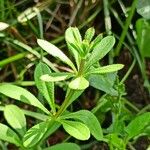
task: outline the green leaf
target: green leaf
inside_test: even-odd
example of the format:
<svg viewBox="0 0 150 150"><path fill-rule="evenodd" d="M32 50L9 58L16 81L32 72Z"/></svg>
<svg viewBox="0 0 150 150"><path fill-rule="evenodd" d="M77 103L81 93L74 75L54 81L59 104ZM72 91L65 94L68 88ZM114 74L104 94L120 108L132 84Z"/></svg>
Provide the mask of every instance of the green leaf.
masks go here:
<svg viewBox="0 0 150 150"><path fill-rule="evenodd" d="M25 134L26 130L26 119L24 114L22 110L18 107L14 105L7 105L6 107L5 105L4 114L5 118L11 127L13 128L22 136Z"/></svg>
<svg viewBox="0 0 150 150"><path fill-rule="evenodd" d="M113 87L114 84L116 79L117 74L115 73L106 73L108 74L99 75L101 74L96 75L98 74L94 74L90 75L89 80L90 85L97 89L101 90L111 95L116 96L118 95L118 93Z"/></svg>
<svg viewBox="0 0 150 150"><path fill-rule="evenodd" d="M150 19L150 1L148 0L138 0L137 5L137 11L142 17L146 19Z"/></svg>
<svg viewBox="0 0 150 150"><path fill-rule="evenodd" d="M52 112L55 112L55 108L54 93L54 84L55 83L51 82L48 83L43 80L41 80L41 76L45 74L50 74L51 72L50 68L45 64L43 63L39 63L36 67L34 74L34 77L36 85L39 90L43 95L47 101L50 106L52 110Z"/></svg>
<svg viewBox="0 0 150 150"><path fill-rule="evenodd" d="M100 41L100 43L95 46L87 63L86 66L87 69L92 65L97 62L101 59L111 50L115 43L115 38L112 36L108 36L104 38Z"/></svg>
<svg viewBox="0 0 150 150"><path fill-rule="evenodd" d="M60 117L60 119L72 119L79 120L85 124L89 129L92 135L98 140L102 140L103 138L103 134L102 129L99 122L95 116L94 114L87 110L82 110L72 113L67 114Z"/></svg>
<svg viewBox="0 0 150 150"><path fill-rule="evenodd" d="M110 145L113 145L114 149L125 150L125 145L124 141L120 138L119 138L117 134L113 133L114 134L110 134L106 135L106 138L110 141L107 143L110 143Z"/></svg>
<svg viewBox="0 0 150 150"><path fill-rule="evenodd" d="M137 40L136 38L137 42L137 44L140 52L143 58L146 57L150 57L150 52L149 50L150 44L149 40L150 42L150 33L149 35L150 31L150 23L147 21L143 19L138 19L136 23L136 24Z"/></svg>
<svg viewBox="0 0 150 150"><path fill-rule="evenodd" d="M26 147L32 147L38 143L44 135L46 132L48 128L48 122L42 122L38 124L29 129L24 136L23 141L23 145Z"/></svg>
<svg viewBox="0 0 150 150"><path fill-rule="evenodd" d="M57 144L48 148L42 149L45 150L80 150L80 148L77 144L73 143L60 143L62 144Z"/></svg>
<svg viewBox="0 0 150 150"><path fill-rule="evenodd" d="M68 134L69 132L69 134L77 139L82 140L88 140L90 137L90 131L88 127L84 124L80 122L74 121L70 121L64 120L62 121L61 119L61 122L63 126L63 127Z"/></svg>
<svg viewBox="0 0 150 150"><path fill-rule="evenodd" d="M103 74L117 71L123 68L125 66L121 64L114 64L112 65L108 65L103 67L95 68L97 69L93 69L88 73L91 74Z"/></svg>
<svg viewBox="0 0 150 150"><path fill-rule="evenodd" d="M69 97L69 99L68 106L74 102L76 100L77 100L78 97L82 94L84 90L75 90L68 88L65 98ZM71 97L70 98L69 93L71 93Z"/></svg>
<svg viewBox="0 0 150 150"><path fill-rule="evenodd" d="M52 73L50 74L46 74L41 76L40 79L46 82L54 82L63 81L67 79L68 79L74 75L71 73Z"/></svg>
<svg viewBox="0 0 150 150"><path fill-rule="evenodd" d="M144 132L144 129L149 126L150 126L150 112L147 112L143 114L138 116L128 124L128 125L125 129L126 133L127 131L128 137L127 135L128 139L129 139L133 138L138 135Z"/></svg>
<svg viewBox="0 0 150 150"><path fill-rule="evenodd" d="M92 27L90 28L86 31L84 39L88 41L88 42L92 42L91 41L95 33L95 29Z"/></svg>
<svg viewBox="0 0 150 150"><path fill-rule="evenodd" d="M77 90L81 90L85 89L89 86L89 82L83 77L81 76L79 77L78 77L70 82L69 84L69 88Z"/></svg>
<svg viewBox="0 0 150 150"><path fill-rule="evenodd" d="M78 28L70 27L66 30L65 34L65 38L68 48L73 55L75 59L78 69L79 69L80 61L80 59L79 54L80 56L83 52L81 45L82 39L79 31Z"/></svg>
<svg viewBox="0 0 150 150"><path fill-rule="evenodd" d="M74 27L70 27L66 30L65 34L65 38L67 42L71 43L75 43L76 42L81 43L82 42L82 38L78 29L79 28Z"/></svg>
<svg viewBox="0 0 150 150"><path fill-rule="evenodd" d="M50 43L47 41L40 39L37 40L38 45L48 53L53 56L58 58L62 61L68 65L76 72L76 69L74 65L68 57L58 48L54 45Z"/></svg>
<svg viewBox="0 0 150 150"><path fill-rule="evenodd" d="M10 25L4 22L0 22L0 31L2 31L8 28L9 26Z"/></svg>
<svg viewBox="0 0 150 150"><path fill-rule="evenodd" d="M42 110L46 113L49 114L49 111L41 104L37 98L28 91L23 88L20 87L15 85L7 84L0 84L0 93L1 93L7 96L16 100L19 100L20 101L34 106L37 107Z"/></svg>
<svg viewBox="0 0 150 150"><path fill-rule="evenodd" d="M11 143L15 144L16 146L20 146L21 144L21 142L17 134L11 129L7 126L1 123L0 124L0 139L8 142Z"/></svg>
<svg viewBox="0 0 150 150"><path fill-rule="evenodd" d="M92 42L93 43L93 47L94 49L97 45L97 43L98 45L103 38L103 34L99 34Z"/></svg>

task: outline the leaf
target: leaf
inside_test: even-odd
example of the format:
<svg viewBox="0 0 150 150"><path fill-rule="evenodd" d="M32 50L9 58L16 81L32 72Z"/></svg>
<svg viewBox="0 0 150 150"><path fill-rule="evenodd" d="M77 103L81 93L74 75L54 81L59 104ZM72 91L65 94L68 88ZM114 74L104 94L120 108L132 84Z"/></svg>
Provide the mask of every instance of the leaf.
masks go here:
<svg viewBox="0 0 150 150"><path fill-rule="evenodd" d="M47 101L50 106L50 107L52 110L52 112L55 112L55 108L54 93L54 84L55 83L51 82L48 83L44 81L46 80L41 80L41 76L45 74L50 74L51 72L50 68L45 64L43 63L39 63L36 67L34 74L34 77L36 85L39 90L43 95Z"/></svg>
<svg viewBox="0 0 150 150"><path fill-rule="evenodd" d="M20 146L21 144L21 142L17 134L11 129L7 126L1 123L0 124L0 129L1 133L0 134L0 139L8 142L11 143L15 144L16 146Z"/></svg>
<svg viewBox="0 0 150 150"><path fill-rule="evenodd" d="M61 122L63 126L63 127L68 134L69 132L69 134L77 139L82 140L88 140L90 137L90 131L88 127L84 124L80 122L74 121L63 120L63 122L61 119Z"/></svg>
<svg viewBox="0 0 150 150"><path fill-rule="evenodd" d="M97 89L101 90L111 95L116 96L118 95L118 93L113 87L114 83L116 79L116 75L118 74L115 73L109 73L102 75L98 74L100 75L94 74L90 75L89 80L90 85Z"/></svg>
<svg viewBox="0 0 150 150"><path fill-rule="evenodd" d="M106 135L106 138L110 141L107 143L109 143L115 147L117 149L121 150L125 150L125 145L124 141L120 138L119 138L117 134L113 133L111 134Z"/></svg>
<svg viewBox="0 0 150 150"><path fill-rule="evenodd" d="M22 110L18 107L14 105L7 105L6 107L5 105L4 114L5 118L11 127L13 128L22 136L25 134L26 130L26 119L24 114Z"/></svg>
<svg viewBox="0 0 150 150"><path fill-rule="evenodd" d="M139 13L142 17L146 19L150 19L150 1L148 0L138 0L137 5L137 13Z"/></svg>
<svg viewBox="0 0 150 150"><path fill-rule="evenodd" d="M78 69L79 69L80 61L80 59L79 54L84 52L82 51L81 46L82 45L80 45L82 41L82 39L79 31L78 28L70 27L66 30L65 34L65 38L68 48L73 55L75 59Z"/></svg>
<svg viewBox="0 0 150 150"><path fill-rule="evenodd" d="M38 124L29 129L24 136L23 141L23 145L26 147L32 147L38 143L44 135L46 132L48 128L48 122L42 122Z"/></svg>
<svg viewBox="0 0 150 150"><path fill-rule="evenodd" d="M78 43L82 42L82 38L78 29L79 28L74 27L70 27L66 30L65 34L65 38L67 42L72 43L78 42Z"/></svg>
<svg viewBox="0 0 150 150"><path fill-rule="evenodd" d="M95 116L94 114L87 110L82 110L72 113L67 114L60 117L60 119L72 119L79 120L85 124L89 129L92 135L98 140L102 140L103 138L103 134L102 129L99 122Z"/></svg>
<svg viewBox="0 0 150 150"><path fill-rule="evenodd" d="M77 100L78 97L82 94L84 90L75 90L68 88L65 98L65 100L68 96L69 98L68 106L74 102L76 100ZM71 97L70 98L69 93L71 93Z"/></svg>
<svg viewBox="0 0 150 150"><path fill-rule="evenodd" d="M90 28L86 31L84 39L88 41L88 42L92 42L91 41L95 33L95 29L92 27Z"/></svg>
<svg viewBox="0 0 150 150"><path fill-rule="evenodd" d="M68 79L74 75L71 73L52 73L50 74L46 74L41 76L40 79L46 82L54 82L63 81L67 79Z"/></svg>
<svg viewBox="0 0 150 150"><path fill-rule="evenodd" d="M2 31L8 28L9 26L10 25L4 22L0 22L0 31Z"/></svg>
<svg viewBox="0 0 150 150"><path fill-rule="evenodd" d="M43 149L44 150L80 150L80 148L77 144L73 143L60 143L62 144L57 144L53 146Z"/></svg>
<svg viewBox="0 0 150 150"><path fill-rule="evenodd" d="M86 89L89 85L89 83L84 77L80 76L82 77L78 77L70 82L69 84L69 88L77 90L81 90Z"/></svg>
<svg viewBox="0 0 150 150"><path fill-rule="evenodd" d="M0 93L1 93L7 96L16 100L19 100L20 101L34 106L37 107L42 110L46 113L49 114L49 111L41 104L37 98L28 91L23 88L20 87L15 85L7 84L0 84Z"/></svg>
<svg viewBox="0 0 150 150"><path fill-rule="evenodd" d="M58 58L62 61L68 65L75 71L76 71L76 69L74 65L68 57L58 48L54 45L50 43L47 41L40 39L37 40L38 45L48 53L53 56Z"/></svg>
<svg viewBox="0 0 150 150"><path fill-rule="evenodd" d="M140 52L143 58L146 57L150 57L150 52L149 50L150 44L149 40L150 42L150 33L149 35L150 31L150 23L147 21L143 19L138 19L136 23L136 24L137 40L136 38L137 42L137 44Z"/></svg>
<svg viewBox="0 0 150 150"><path fill-rule="evenodd" d="M100 41L100 43L95 46L87 63L86 66L87 69L92 65L101 59L111 50L115 43L115 38L112 36L108 36L104 38Z"/></svg>
<svg viewBox="0 0 150 150"><path fill-rule="evenodd" d="M37 15L37 14L36 10L35 12L33 8L34 7L30 8L27 9L17 17L18 22L22 23L26 22L31 19ZM37 8L36 7L36 9L37 9Z"/></svg>
<svg viewBox="0 0 150 150"><path fill-rule="evenodd" d="M109 65L102 67L97 68L90 71L89 74L103 74L117 71L123 68L125 66L121 64L112 64L114 65Z"/></svg>
<svg viewBox="0 0 150 150"><path fill-rule="evenodd" d="M98 45L103 38L103 34L99 34L92 42L93 43L93 47L94 49L97 45L97 43Z"/></svg>
<svg viewBox="0 0 150 150"><path fill-rule="evenodd" d="M147 112L143 114L138 116L128 124L129 125L125 128L125 132L126 131L128 135L127 134L128 139L129 139L133 138L141 133L143 133L145 128L149 126L150 126L150 112Z"/></svg>

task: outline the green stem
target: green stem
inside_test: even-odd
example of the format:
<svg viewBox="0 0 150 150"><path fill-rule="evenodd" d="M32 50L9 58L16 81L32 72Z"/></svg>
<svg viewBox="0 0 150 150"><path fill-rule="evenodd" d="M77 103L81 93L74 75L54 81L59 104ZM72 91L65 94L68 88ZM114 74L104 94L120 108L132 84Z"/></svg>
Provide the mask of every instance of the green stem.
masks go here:
<svg viewBox="0 0 150 150"><path fill-rule="evenodd" d="M127 79L134 67L136 63L136 59L134 59L130 67L125 75L120 82L121 83L122 83Z"/></svg>
<svg viewBox="0 0 150 150"><path fill-rule="evenodd" d="M20 53L5 59L1 61L0 62L0 67L2 67L8 64L23 58L28 54L24 52L22 53Z"/></svg>
<svg viewBox="0 0 150 150"><path fill-rule="evenodd" d="M39 144L41 144L43 140L47 138L49 136L49 132L51 129L51 128L54 124L57 118L62 114L64 114L62 113L66 110L70 103L69 103L71 98L74 93L74 90L70 90L66 98L63 103L60 107L60 108L57 112L52 118L49 122L48 127L49 130L45 133Z"/></svg>
<svg viewBox="0 0 150 150"><path fill-rule="evenodd" d="M74 90L70 90L67 97L66 98L58 111L55 116L55 118L58 118L67 108L70 103L69 102L74 92Z"/></svg>
<svg viewBox="0 0 150 150"><path fill-rule="evenodd" d="M84 71L85 59L82 59L79 67L78 76L82 75L83 71Z"/></svg>
<svg viewBox="0 0 150 150"><path fill-rule="evenodd" d="M123 42L125 38L130 24L134 14L136 6L137 0L134 0L132 4L130 12L128 18L126 19L125 26L124 25L123 31L120 38L119 42L116 48L115 55L118 56L122 46Z"/></svg>

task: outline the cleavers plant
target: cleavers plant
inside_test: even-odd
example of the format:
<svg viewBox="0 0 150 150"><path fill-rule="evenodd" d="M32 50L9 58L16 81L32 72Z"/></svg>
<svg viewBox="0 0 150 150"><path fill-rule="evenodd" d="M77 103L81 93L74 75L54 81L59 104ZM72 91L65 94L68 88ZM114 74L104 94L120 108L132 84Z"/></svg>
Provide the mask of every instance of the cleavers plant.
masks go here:
<svg viewBox="0 0 150 150"><path fill-rule="evenodd" d="M22 109L15 105L6 105L3 109L5 118L9 126L4 124L0 123L1 134L0 135L0 139L14 144L18 147L23 150L36 149L52 150L61 148L74 149L79 150L79 146L73 143L64 143L60 144L47 148L43 146L45 139L53 133L62 125L65 131L73 137L79 140L88 140L91 133L95 139L99 141L106 141L103 135L102 129L100 124L95 115L91 112L87 110L80 110L76 112L71 112L66 109L82 94L82 92L91 85L90 77L94 75L104 74L117 71L123 68L123 64L115 64L104 66L100 66L99 61L101 59L112 49L115 43L115 38L112 36L107 36L103 38L102 34L101 34L94 38L95 32L94 28L90 28L87 30L83 40L77 27L69 27L66 31L65 36L66 42L69 50L71 54L74 59L74 62L69 59L61 50L49 42L42 39L37 40L38 45L49 54L58 59L70 67L67 72L52 72L50 68L45 64L41 61L36 67L34 74L34 78L36 86L44 98L46 103L49 104L49 108L46 108L35 96L25 89L16 85L0 83L0 93L1 93L11 98L33 106L38 108L41 111L35 112L29 111ZM54 94L54 83L63 81L65 81L67 88L65 99L61 106L56 105ZM40 120L40 122L27 130L27 125L25 115L31 116L35 118Z"/></svg>

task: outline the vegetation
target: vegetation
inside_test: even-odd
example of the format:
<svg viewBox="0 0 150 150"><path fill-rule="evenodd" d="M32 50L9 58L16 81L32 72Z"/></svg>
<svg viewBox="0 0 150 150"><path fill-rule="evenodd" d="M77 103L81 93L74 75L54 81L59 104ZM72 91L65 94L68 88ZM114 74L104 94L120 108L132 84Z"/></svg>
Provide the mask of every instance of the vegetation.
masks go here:
<svg viewBox="0 0 150 150"><path fill-rule="evenodd" d="M0 60L0 113L1 117L0 122L0 149L5 150L13 149L28 150L61 150L68 149L77 150L84 149L137 150L148 150L150 141L150 107L149 102L150 96L149 69L150 45L149 41L150 37L150 5L149 0L142 1L136 0L130 2L126 2L119 0L93 0L89 1L77 0L70 0L66 1L62 0L29 1L25 0L20 1L0 0L0 39L1 43Z"/></svg>

